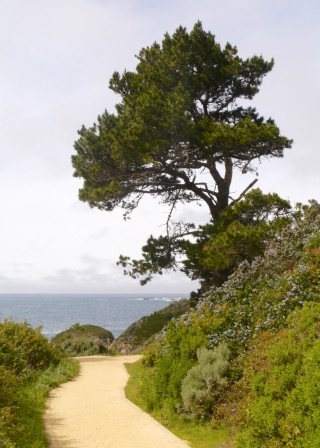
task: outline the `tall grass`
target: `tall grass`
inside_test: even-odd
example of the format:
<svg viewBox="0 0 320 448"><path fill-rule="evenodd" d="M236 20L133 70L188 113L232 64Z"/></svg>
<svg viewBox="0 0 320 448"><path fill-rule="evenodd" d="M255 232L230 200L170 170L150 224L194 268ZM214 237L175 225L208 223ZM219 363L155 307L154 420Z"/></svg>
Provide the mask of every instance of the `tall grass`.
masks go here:
<svg viewBox="0 0 320 448"><path fill-rule="evenodd" d="M0 443L0 447L11 448L43 448L48 446L48 442L46 437L43 417L46 403L49 393L52 389L73 378L79 373L79 364L75 360L69 359L64 359L58 366L50 367L40 373L36 373L33 378L31 378L18 388L15 397L15 403L12 409L12 417L6 425L4 429L4 436Z"/></svg>

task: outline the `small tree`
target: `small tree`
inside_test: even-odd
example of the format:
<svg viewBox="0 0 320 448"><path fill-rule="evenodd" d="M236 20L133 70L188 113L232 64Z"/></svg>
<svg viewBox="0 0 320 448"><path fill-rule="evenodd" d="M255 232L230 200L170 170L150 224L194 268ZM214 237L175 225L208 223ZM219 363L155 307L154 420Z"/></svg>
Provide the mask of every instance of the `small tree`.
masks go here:
<svg viewBox="0 0 320 448"><path fill-rule="evenodd" d="M116 115L105 112L91 128L82 127L75 145L76 154L72 158L76 176L84 179L83 187L80 191L80 199L88 202L91 206L110 211L117 207L123 208L126 216L137 207L141 199L147 194L157 198L169 207L166 233L158 238L151 237L145 247L147 256L143 260L133 262L132 275L146 275L142 283L151 279L154 273L162 273L163 269L177 268L176 256L181 253L181 244L176 244L196 231L194 223L173 221L173 211L178 204L206 204L211 221L219 219L222 211L242 198L255 182L251 182L237 198L230 198L230 188L234 170L239 170L242 174L255 172L253 161L283 156L283 149L291 147L291 141L282 135L272 119L265 120L244 100L251 100L258 91L263 78L273 68L273 61L265 61L260 55L243 60L237 55L237 49L228 43L223 49L211 33L203 30L199 21L190 33L180 26L173 35L166 34L161 45L157 43L140 51L135 72L126 71L121 75L116 71L110 81L110 88L121 97L121 101L116 107ZM125 267L130 263L128 257L122 257L119 262Z"/></svg>

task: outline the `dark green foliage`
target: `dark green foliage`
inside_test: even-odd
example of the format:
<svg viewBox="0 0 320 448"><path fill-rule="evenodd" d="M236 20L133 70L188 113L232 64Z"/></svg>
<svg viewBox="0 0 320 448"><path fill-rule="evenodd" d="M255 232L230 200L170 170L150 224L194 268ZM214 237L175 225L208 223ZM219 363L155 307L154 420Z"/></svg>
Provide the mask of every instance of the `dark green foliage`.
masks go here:
<svg viewBox="0 0 320 448"><path fill-rule="evenodd" d="M290 146L290 141L279 134L279 130L271 120L265 121L251 108L246 108L238 103L241 98L251 99L258 91L263 78L272 68L273 63L256 56L243 61L237 54L237 49L228 44L222 49L211 33L203 30L201 24L197 22L190 34L180 26L172 36L166 34L161 45L156 43L140 51L138 58L139 62L135 72L125 71L122 76L116 71L110 82L110 88L121 96L122 101L117 105L117 115L109 115L106 111L98 120L98 124L88 129L84 127L79 131L80 137L75 146L77 153L73 158L76 176L83 177L85 182L80 194L80 198L99 208L110 210L117 206L130 210L137 206L141 195L148 194L162 197L169 205L179 201L187 202L203 200L215 218L227 204L233 166L245 172L252 170L251 161L262 157L281 157L284 148ZM193 178L202 168L206 168L217 185L218 194ZM222 165L228 175L222 177L217 170L217 164Z"/></svg>
<svg viewBox="0 0 320 448"><path fill-rule="evenodd" d="M252 391L248 406L247 418L244 424L245 429L241 433L239 440L239 447L245 448L258 447L315 447L320 446L320 393L319 389L320 379L320 303L308 303L300 310L291 314L288 321L288 327L256 348L249 359L247 370L251 381L251 387ZM257 358L261 359L257 370Z"/></svg>
<svg viewBox="0 0 320 448"><path fill-rule="evenodd" d="M177 266L175 255L182 251L178 244L180 244L180 240L176 242L175 247L168 235L156 238L151 235L148 239L146 244L142 248L142 254L143 258L139 260L131 260L130 257L120 255L119 260L117 264L124 267L124 274L130 276L135 279L144 276L144 278L140 280L140 284L144 285L149 282L154 274L162 275L164 271L171 269L175 270ZM128 266L130 270L126 270Z"/></svg>
<svg viewBox="0 0 320 448"><path fill-rule="evenodd" d="M222 211L218 220L201 228L197 233L197 239L195 243L188 241L180 242L186 254L186 259L183 264L183 270L193 279L201 279L202 291L213 285L220 286L242 261L250 262L256 257L263 254L267 243L292 220L290 203L282 199L276 194L262 194L261 190L256 189L246 194L245 198Z"/></svg>
<svg viewBox="0 0 320 448"><path fill-rule="evenodd" d="M184 27L179 27L173 35L166 34L161 44L156 43L140 51L135 72L126 71L121 75L116 71L110 81L110 88L122 98L116 109L116 114L104 113L91 128L82 127L75 145L76 154L72 158L76 176L83 178L84 182L80 194L80 199L95 207L109 211L119 207L125 209L125 216L137 207L143 196L150 195L169 207L168 219L165 234L158 237L151 236L143 250L143 259L130 261L128 257L121 256L120 263L132 277L143 276L142 283L149 281L155 273L161 273L166 269L176 269L181 249L180 242L197 231L193 223L173 221L173 211L178 204L194 203L206 206L212 220L218 220L222 211L239 200L244 192L234 199L230 199L230 189L234 170L239 170L242 174L256 172L253 162L272 157L282 157L284 149L291 147L291 141L282 135L272 119L265 120L251 107L246 107L244 100L251 100L258 91L264 76L273 68L273 61L265 61L260 55L243 60L238 56L237 49L228 43L223 49L212 34L204 31L199 21L189 34ZM251 182L246 191L256 182Z"/></svg>
<svg viewBox="0 0 320 448"><path fill-rule="evenodd" d="M56 335L51 341L63 352L69 356L90 355L108 353L109 347L114 338L111 332L103 328L92 325L86 325L74 324L72 327Z"/></svg>
<svg viewBox="0 0 320 448"><path fill-rule="evenodd" d="M230 356L230 352L226 345L222 344L212 350L204 348L197 349L197 357L198 363L189 370L182 382L181 394L185 411L192 414L194 418L202 420L212 415L213 409L227 383L227 379L230 368L228 360Z"/></svg>

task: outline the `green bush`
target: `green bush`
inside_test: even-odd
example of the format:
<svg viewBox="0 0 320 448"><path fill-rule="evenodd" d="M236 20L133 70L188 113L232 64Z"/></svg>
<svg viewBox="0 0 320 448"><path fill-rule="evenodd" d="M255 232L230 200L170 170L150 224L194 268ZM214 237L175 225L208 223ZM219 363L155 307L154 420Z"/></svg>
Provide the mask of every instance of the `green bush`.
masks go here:
<svg viewBox="0 0 320 448"><path fill-rule="evenodd" d="M258 344L250 356L246 373L251 379L251 395L247 409L247 418L239 439L239 447L244 448L260 447L265 448L278 447L311 448L320 446L320 339L320 303L307 303L303 308L292 313L288 320L288 328L279 331L277 335L269 338L262 346Z"/></svg>
<svg viewBox="0 0 320 448"><path fill-rule="evenodd" d="M147 395L145 398L151 410L159 408L163 405L174 408L180 405L182 401L181 394L181 384L188 371L197 361L197 349L207 345L207 339L204 333L195 327L190 331L188 327L181 328L179 332L171 330L175 327L175 323L171 321L166 328L167 336L160 344L152 361L154 365L153 374L148 386Z"/></svg>
<svg viewBox="0 0 320 448"><path fill-rule="evenodd" d="M182 386L181 393L185 411L192 414L195 418L203 420L211 415L213 407L216 403L222 390L227 384L227 377L230 369L229 360L230 352L226 345L221 344L213 350L209 350L203 347L199 348L197 351L198 364L191 368L182 382Z"/></svg>
<svg viewBox="0 0 320 448"><path fill-rule="evenodd" d="M108 353L108 346L100 340L95 337L91 336L80 336L76 338L68 338L62 341L58 346L66 355L71 356L87 356Z"/></svg>
<svg viewBox="0 0 320 448"><path fill-rule="evenodd" d="M22 382L21 377L17 376L13 371L5 366L0 365L0 408L4 407L13 400L14 394L17 388Z"/></svg>
<svg viewBox="0 0 320 448"><path fill-rule="evenodd" d="M91 325L87 324L81 325L78 323L76 323L68 329L59 333L52 338L52 342L58 345L65 340L73 338L86 337L91 336L89 337L94 337L106 343L110 343L114 340L114 336L110 331L103 328L95 325Z"/></svg>
<svg viewBox="0 0 320 448"><path fill-rule="evenodd" d="M0 365L8 368L18 375L25 374L36 369L44 369L52 365L57 365L62 357L51 343L42 335L39 328L35 329L31 327L28 323L16 323L10 320L6 320L0 324Z"/></svg>
<svg viewBox="0 0 320 448"><path fill-rule="evenodd" d="M151 347L147 350L145 351L142 360L142 364L148 367L154 367L156 360L156 351L155 347Z"/></svg>
<svg viewBox="0 0 320 448"><path fill-rule="evenodd" d="M69 356L87 356L108 353L110 345L114 338L111 332L101 327L93 325L81 325L77 323L68 329L56 335L51 341L64 353Z"/></svg>

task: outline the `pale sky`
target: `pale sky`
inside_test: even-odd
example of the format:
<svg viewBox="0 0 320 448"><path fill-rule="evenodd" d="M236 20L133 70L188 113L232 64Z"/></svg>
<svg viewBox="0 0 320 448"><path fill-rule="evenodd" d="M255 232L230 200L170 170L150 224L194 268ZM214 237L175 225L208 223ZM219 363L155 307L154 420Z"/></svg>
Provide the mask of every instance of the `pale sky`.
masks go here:
<svg viewBox="0 0 320 448"><path fill-rule="evenodd" d="M162 39L167 30L171 35L180 24L190 31L197 20L201 20L206 31L211 31L223 46L227 41L238 47L239 55L244 58L260 54L266 59L275 58L275 68L267 76L252 104L265 117L273 116L283 135L294 140L293 148L286 151L284 159L265 161L259 168L259 187L265 192L276 192L293 203L313 198L319 200L320 181L319 120L320 90L320 3L316 0L298 1L292 0L0 0L0 153L1 157L0 170L0 292L140 292L139 283L122 275L122 270L115 264L120 254L139 257L140 249L150 234L158 235L166 218L166 209L159 207L156 201L148 200L134 212L130 221L123 221L121 210L108 213L93 209L78 200L78 190L82 181L74 178L70 160L78 130L82 124L90 126L105 109L111 110L119 99L107 87L113 71L133 70L137 64L134 55L142 48ZM146 292L188 292L198 287L181 274L169 274L159 278L141 291ZM184 210L199 223L209 219L205 209ZM233 190L241 193L241 186L249 184L252 178L247 177L233 183Z"/></svg>

